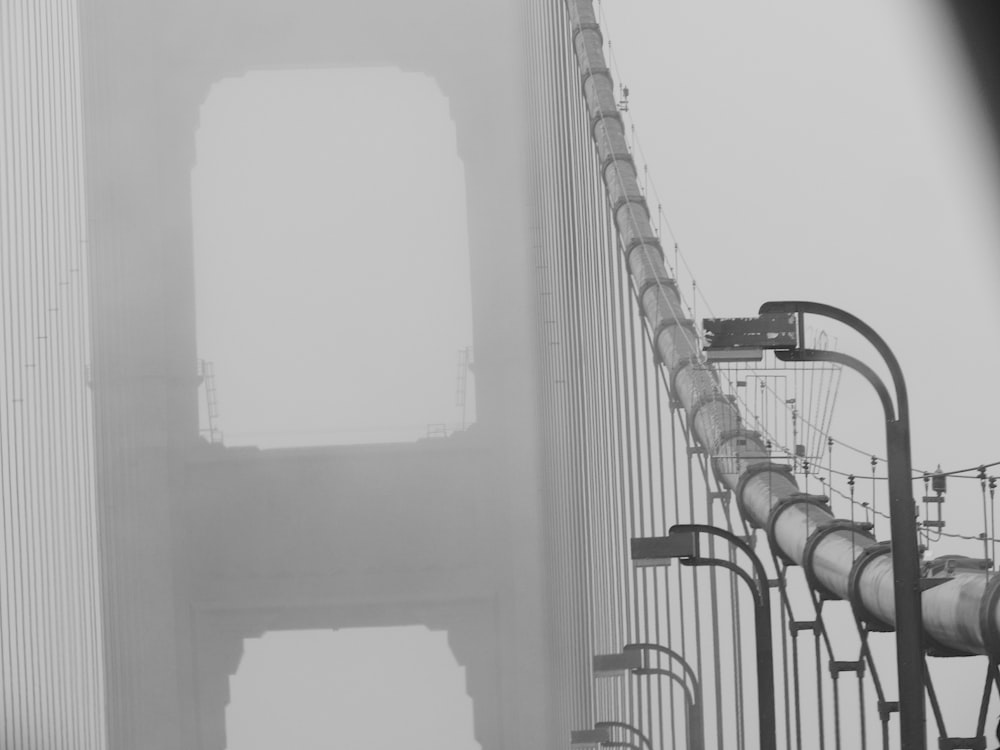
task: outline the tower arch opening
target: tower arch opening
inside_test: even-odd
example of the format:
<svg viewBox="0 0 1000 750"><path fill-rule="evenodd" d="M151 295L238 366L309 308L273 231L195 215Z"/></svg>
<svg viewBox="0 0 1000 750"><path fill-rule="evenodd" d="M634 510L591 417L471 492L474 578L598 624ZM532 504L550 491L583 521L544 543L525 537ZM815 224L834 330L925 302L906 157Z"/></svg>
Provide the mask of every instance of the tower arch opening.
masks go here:
<svg viewBox="0 0 1000 750"><path fill-rule="evenodd" d="M482 746L474 739L472 701L466 693L465 669L458 664L448 645L447 634L420 626L333 629L329 630L273 631L244 642L244 652L237 675L231 679L229 707L226 712L228 750L254 750L267 747L296 747L305 750L333 747L367 747L376 750L412 746L436 747L451 750L478 750Z"/></svg>
<svg viewBox="0 0 1000 750"><path fill-rule="evenodd" d="M198 351L212 366L201 394L203 430L222 434L225 444L276 447L406 441L461 429L475 420L475 401L467 348L473 344L464 176L448 101L432 77L392 68L259 70L215 83L201 108L192 182Z"/></svg>

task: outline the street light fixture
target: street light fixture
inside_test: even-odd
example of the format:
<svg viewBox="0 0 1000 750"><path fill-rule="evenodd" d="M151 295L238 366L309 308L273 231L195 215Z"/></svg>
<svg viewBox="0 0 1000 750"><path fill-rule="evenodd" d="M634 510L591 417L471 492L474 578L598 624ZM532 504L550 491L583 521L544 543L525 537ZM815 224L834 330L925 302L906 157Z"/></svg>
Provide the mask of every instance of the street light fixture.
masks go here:
<svg viewBox="0 0 1000 750"><path fill-rule="evenodd" d="M595 677L606 677L626 674L645 666L645 661L641 652L636 650L624 650L620 653L598 654L593 656L592 667Z"/></svg>
<svg viewBox="0 0 1000 750"><path fill-rule="evenodd" d="M751 547L743 540L726 530L703 524L684 524L671 527L667 537L635 538L631 539L631 558L636 566L665 565L671 559L678 558L682 564L693 566L719 566L730 570L747 583L754 597L757 668L759 741L760 750L776 750L776 731L769 581L762 563ZM698 540L699 533L721 538L744 552L753 564L754 577L730 560L712 557L700 557Z"/></svg>
<svg viewBox="0 0 1000 750"><path fill-rule="evenodd" d="M896 357L885 342L870 326L846 311L824 304L805 301L769 301L760 306L759 318L712 321L709 348L741 349L764 346L775 350L775 357L784 362L824 361L836 363L858 371L874 388L883 407L886 425L888 488L890 496L890 539L894 582L893 586L901 746L910 750L926 750L924 650L922 640L922 618L920 562L917 540L916 507L912 492L912 474L907 393L903 374ZM864 337L881 356L891 375L895 401L886 386L871 368L853 357L832 351L806 348L804 340L804 317L806 313L822 316L844 324ZM797 335L789 341L789 328L797 321ZM784 320L781 328L769 334L769 325Z"/></svg>
<svg viewBox="0 0 1000 750"><path fill-rule="evenodd" d="M689 750L704 750L704 734L701 689L700 683L694 670L679 653L667 647L652 643L625 644L621 653L601 654L593 656L593 674L597 678L628 674L639 676L650 676L665 677L678 683L684 692L687 740L686 745ZM681 673L650 665L646 655L650 652L655 652L666 656L681 667Z"/></svg>
<svg viewBox="0 0 1000 750"><path fill-rule="evenodd" d="M593 728L595 729L573 730L571 732L570 747L575 750L585 748L599 747L611 741L610 731L606 728Z"/></svg>

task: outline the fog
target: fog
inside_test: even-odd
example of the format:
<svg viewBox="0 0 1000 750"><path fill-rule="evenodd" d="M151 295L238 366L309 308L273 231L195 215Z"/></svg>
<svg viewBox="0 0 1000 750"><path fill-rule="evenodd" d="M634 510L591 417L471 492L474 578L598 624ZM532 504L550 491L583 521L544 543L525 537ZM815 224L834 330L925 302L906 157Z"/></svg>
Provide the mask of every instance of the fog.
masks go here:
<svg viewBox="0 0 1000 750"><path fill-rule="evenodd" d="M462 427L463 413L456 394L460 374L469 381L465 424L475 422L474 379L459 370L459 354L473 343L464 175L447 100L432 77L391 68L257 72L215 83L200 111L196 165L192 174L199 356L214 363L219 425L228 445L271 447L415 440L439 425L449 432ZM343 118L339 101L349 101L357 117Z"/></svg>
<svg viewBox="0 0 1000 750"><path fill-rule="evenodd" d="M628 119L655 204L663 207L664 236L680 245L681 289L689 299L696 279L698 316L751 316L765 300L793 299L826 302L859 316L884 338L900 361L909 391L913 466L919 470L975 467L999 460L991 425L1000 403L992 374L999 365L1000 297L994 292L1000 276L1000 170L985 111L945 4L927 2L845 3L821 10L785 2L727 7L724 23L716 8L601 3L615 79L630 88ZM885 454L881 409L870 386L856 374L844 373L829 434L843 443L822 463L872 482L868 456ZM993 558L996 549L974 538L984 530L983 494L974 472L950 482L945 531L973 539L939 538L930 545L928 558L951 553ZM950 729L972 732L981 689L979 666L966 659L930 659ZM812 331L825 330L838 350L859 357L888 379L873 350L841 327L814 317ZM887 520L874 516L878 538L887 538ZM995 726L998 706L994 697L986 727ZM847 495L846 477L837 477L836 490ZM809 491L827 492L813 476Z"/></svg>
<svg viewBox="0 0 1000 750"><path fill-rule="evenodd" d="M527 185L546 165L535 151L528 93L574 97L519 66L526 54L517 3L138 2L131 0L2 1L2 16L2 339L0 622L0 747L262 750L275 747L532 747L564 720L565 705L587 716L596 704L589 682L566 687L550 662L557 645L570 642L582 673L605 612L558 610L559 587L593 604L583 565L547 579L552 559L574 544L545 515L551 490L580 480L541 474L544 435L573 435L577 424L557 422L564 403L542 400L537 338L546 293L535 254L545 242L574 259L579 237L542 235L569 222L578 195L540 223ZM970 468L1000 460L991 426L999 409L997 334L1000 181L987 127L948 20L934 4L896 1L825 8L598 3L615 80L630 87L625 119L651 207L693 315L747 316L768 299L813 299L844 307L870 323L898 354L910 388L914 467ZM845 376L831 424L838 470L867 478L869 455L884 454L883 425L868 385ZM977 480L965 476L950 485L946 536L934 539L928 555L994 556L995 543L975 538L993 518ZM965 728L981 690L967 659L936 659L932 665L947 716ZM830 330L839 350L872 359L848 333ZM568 294L558 312L571 329L581 299ZM581 509L571 531L581 539L593 520ZM569 40L531 38L546 53ZM580 365L563 352L559 367Z"/></svg>

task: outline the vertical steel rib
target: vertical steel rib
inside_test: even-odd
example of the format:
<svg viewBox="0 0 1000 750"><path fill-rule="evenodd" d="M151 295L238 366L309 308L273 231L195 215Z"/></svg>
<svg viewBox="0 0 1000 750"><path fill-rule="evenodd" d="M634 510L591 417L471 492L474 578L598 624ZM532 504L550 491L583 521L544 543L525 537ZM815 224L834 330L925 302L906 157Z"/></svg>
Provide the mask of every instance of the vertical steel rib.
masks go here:
<svg viewBox="0 0 1000 750"><path fill-rule="evenodd" d="M746 519L757 528L766 529L776 552L788 561L803 566L811 583L833 597L850 600L859 616L891 627L894 622L893 571L890 557L870 534L846 521L836 520L824 503L800 493L788 466L772 462L758 434L745 429L737 406L721 391L717 372L703 360L694 322L684 317L682 300L664 262L661 244L652 229L647 204L640 189L614 93L614 82L604 59L603 40L591 0L566 0L574 48L604 185L640 307L650 329L656 352L668 373L673 396L683 407L696 439L709 453L718 479L733 492ZM1000 575L958 568L942 583L924 592L922 604L923 625L928 644L966 654L1000 654Z"/></svg>

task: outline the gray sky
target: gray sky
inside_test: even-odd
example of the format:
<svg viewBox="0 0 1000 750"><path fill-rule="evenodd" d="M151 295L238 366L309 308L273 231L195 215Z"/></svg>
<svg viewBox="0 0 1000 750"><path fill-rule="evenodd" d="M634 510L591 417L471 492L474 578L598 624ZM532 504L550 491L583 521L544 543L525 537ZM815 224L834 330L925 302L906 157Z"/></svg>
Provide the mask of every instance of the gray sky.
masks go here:
<svg viewBox="0 0 1000 750"><path fill-rule="evenodd" d="M715 11L684 4L606 4L609 35L624 83L631 88L631 113L666 215L713 311L720 316L750 315L764 300L797 298L828 302L852 311L880 332L900 358L911 394L914 464L968 465L999 458L988 439L986 415L996 413L998 394L991 381L997 364L996 331L1000 306L994 287L1000 276L998 257L997 177L963 69L931 3L894 1L876 4L849 2L819 9L790 2L727 5L724 22ZM881 432L859 432L858 440L877 452ZM848 433L851 421L841 414L834 425ZM682 288L690 289L690 278L682 274Z"/></svg>
<svg viewBox="0 0 1000 750"><path fill-rule="evenodd" d="M665 215L708 303L698 300L698 315L749 316L767 299L798 298L828 302L856 313L884 336L901 361L910 387L914 466L958 468L1000 459L990 426L998 411L998 247L997 178L970 84L933 4L906 0L808 5L793 2L705 4L634 1L604 3L617 77L630 88L630 113ZM412 439L425 433L427 423L457 423L454 401L456 350L471 343L461 173L446 101L430 78L391 70L264 72L218 84L203 110L195 183L200 355L216 362L221 424L229 444L298 445ZM231 750L274 748L261 724L284 721L290 704L334 706L359 683L346 680L375 652L401 674L391 682L412 699L415 689L402 687L405 653L438 654L420 673L420 694L457 694L438 635L408 633L353 635L340 634L274 635L250 645L234 685L229 717ZM869 453L885 454L877 404L867 386L845 376L832 434ZM345 746L344 738L328 739L331 725L344 732L350 723L321 710L286 724L301 734L280 744L302 748ZM947 528L972 534L980 532L978 485L953 482ZM841 453L836 465L846 471L866 471L866 459ZM952 711L977 697L958 683L949 693ZM978 545L941 544L931 552L982 555ZM381 281L395 284L384 306L371 303ZM831 328L843 351L873 357ZM946 665L958 681L964 661ZM456 697L453 710L465 716L469 707ZM400 268L400 280L383 279L391 267ZM456 738L448 750L475 746ZM351 101L350 118L337 103Z"/></svg>
<svg viewBox="0 0 1000 750"><path fill-rule="evenodd" d="M996 164L974 92L940 6L928 1L845 2L819 5L785 1L765 3L707 3L603 2L605 38L611 41L615 77L630 88L630 113L660 200L680 247L707 301L698 300L698 318L710 307L720 317L753 315L764 300L801 299L830 303L856 314L881 334L899 358L909 387L914 467L956 469L1000 460L992 425L1000 406L995 374L1000 366L1000 299L995 291L1000 277L1000 196ZM870 387L856 375L845 374L830 434L867 452L885 456L880 407ZM971 735L980 693L981 660L937 660L932 662L949 716ZM945 515L948 531L975 535L982 531L982 508L978 481L951 481ZM930 548L929 557L953 553L983 558L982 543L941 541ZM870 477L867 458L838 447L834 468ZM874 364L876 355L831 324L827 333L839 339L839 349ZM690 275L681 273L681 288L690 294ZM846 516L844 506L834 497L834 511ZM884 521L877 536L888 535Z"/></svg>

